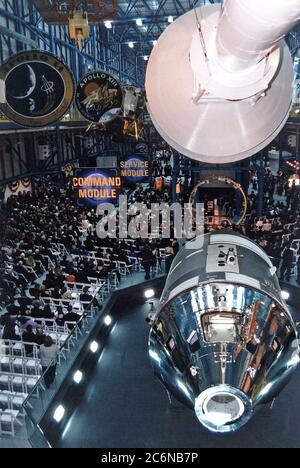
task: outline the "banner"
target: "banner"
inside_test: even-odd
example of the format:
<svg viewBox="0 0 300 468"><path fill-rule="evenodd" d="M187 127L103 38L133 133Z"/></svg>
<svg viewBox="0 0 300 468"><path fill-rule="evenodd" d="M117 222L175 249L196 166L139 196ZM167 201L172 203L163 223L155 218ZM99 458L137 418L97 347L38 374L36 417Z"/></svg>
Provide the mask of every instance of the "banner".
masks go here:
<svg viewBox="0 0 300 468"><path fill-rule="evenodd" d="M81 114L89 121L97 123L107 123L115 119L121 112L123 101L123 93L122 88L118 81L111 75L103 71L93 71L82 77L77 86L75 97L76 106Z"/></svg>
<svg viewBox="0 0 300 468"><path fill-rule="evenodd" d="M78 168L74 170L74 176L72 180L75 195L81 205L82 204L97 205L103 203L117 203L121 186L121 179L119 175L119 171L114 169L84 168Z"/></svg>
<svg viewBox="0 0 300 468"><path fill-rule="evenodd" d="M135 154L145 154L149 155L149 148L147 144L145 143L140 142L136 144L135 149Z"/></svg>
<svg viewBox="0 0 300 468"><path fill-rule="evenodd" d="M75 88L73 76L68 67L56 56L48 52L36 50L24 51L10 57L0 68L0 81L4 83L4 93L5 101L1 96L1 102L0 109L8 118L20 125L31 127L39 127L49 125L61 119L69 108L73 100Z"/></svg>
<svg viewBox="0 0 300 468"><path fill-rule="evenodd" d="M151 176L149 164L149 160L148 155L134 154L123 158L120 162L120 171L121 177L125 179L130 182L139 183L146 183L150 181L150 176Z"/></svg>
<svg viewBox="0 0 300 468"><path fill-rule="evenodd" d="M61 168L64 173L66 177L72 176L74 172L74 168L72 164L70 163L67 164Z"/></svg>
<svg viewBox="0 0 300 468"><path fill-rule="evenodd" d="M19 179L9 183L10 184L6 184L5 189L4 199L6 202L8 198L13 195L16 196L20 193L25 193L30 192L32 191L32 187L31 182L29 178L22 178L24 179Z"/></svg>

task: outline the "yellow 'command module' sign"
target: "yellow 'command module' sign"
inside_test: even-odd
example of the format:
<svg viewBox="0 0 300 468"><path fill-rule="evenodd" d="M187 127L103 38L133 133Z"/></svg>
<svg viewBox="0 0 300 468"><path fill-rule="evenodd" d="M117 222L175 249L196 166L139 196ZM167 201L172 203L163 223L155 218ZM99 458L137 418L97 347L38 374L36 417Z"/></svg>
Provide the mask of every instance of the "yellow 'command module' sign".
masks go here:
<svg viewBox="0 0 300 468"><path fill-rule="evenodd" d="M118 199L121 186L121 179L116 169L106 169L104 170L96 168L80 168L75 170L75 174L72 180L72 183L75 195L80 202L96 205L100 203L116 203Z"/></svg>

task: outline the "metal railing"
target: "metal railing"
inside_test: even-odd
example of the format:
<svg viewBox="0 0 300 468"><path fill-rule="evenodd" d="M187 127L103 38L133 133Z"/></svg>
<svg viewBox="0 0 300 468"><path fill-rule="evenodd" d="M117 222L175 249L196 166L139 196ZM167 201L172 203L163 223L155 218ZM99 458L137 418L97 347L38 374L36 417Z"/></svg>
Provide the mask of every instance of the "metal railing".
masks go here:
<svg viewBox="0 0 300 468"><path fill-rule="evenodd" d="M88 333L98 319L100 310L94 304L94 300L98 299L97 295L100 295L101 289L100 287L97 294L91 301L78 321L70 332L67 338L59 350L58 363L55 380L51 388L46 389L44 383L45 375L51 366L55 365L56 361L51 363L47 370L39 378L36 384L28 395L23 404L26 417L26 422L29 441L35 446L38 442L38 446L49 447L50 445L45 437L41 428L40 423L51 401L61 385L77 356L79 350L86 339ZM111 293L107 290L106 297Z"/></svg>

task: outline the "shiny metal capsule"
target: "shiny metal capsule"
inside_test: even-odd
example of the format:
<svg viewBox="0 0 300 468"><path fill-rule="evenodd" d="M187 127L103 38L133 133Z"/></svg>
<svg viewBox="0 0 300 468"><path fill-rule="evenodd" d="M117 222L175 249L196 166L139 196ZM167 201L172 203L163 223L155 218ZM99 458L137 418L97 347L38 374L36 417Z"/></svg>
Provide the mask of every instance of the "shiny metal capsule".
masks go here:
<svg viewBox="0 0 300 468"><path fill-rule="evenodd" d="M296 327L282 296L275 269L267 255L257 244L235 233L223 231L202 236L187 244L178 254L172 264L161 299L160 309L155 315L149 339L149 354L156 375L175 398L194 411L201 424L212 432L223 433L237 430L247 423L258 406L272 402L288 382L300 361Z"/></svg>

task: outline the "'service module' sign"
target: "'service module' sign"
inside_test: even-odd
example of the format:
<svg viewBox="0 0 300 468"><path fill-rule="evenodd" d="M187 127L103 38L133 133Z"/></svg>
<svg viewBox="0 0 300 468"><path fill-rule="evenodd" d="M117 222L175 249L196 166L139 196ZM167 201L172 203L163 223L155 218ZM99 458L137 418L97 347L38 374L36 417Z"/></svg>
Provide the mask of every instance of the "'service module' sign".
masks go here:
<svg viewBox="0 0 300 468"><path fill-rule="evenodd" d="M135 182L148 182L150 177L150 169L149 160L147 155L133 155L129 156L120 161L120 172L121 176L130 181Z"/></svg>

